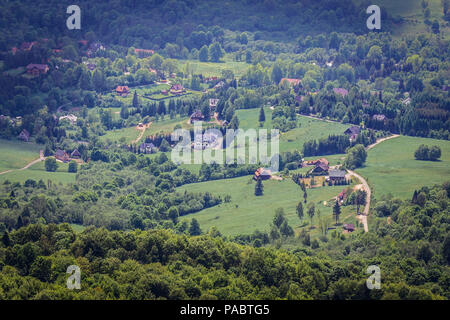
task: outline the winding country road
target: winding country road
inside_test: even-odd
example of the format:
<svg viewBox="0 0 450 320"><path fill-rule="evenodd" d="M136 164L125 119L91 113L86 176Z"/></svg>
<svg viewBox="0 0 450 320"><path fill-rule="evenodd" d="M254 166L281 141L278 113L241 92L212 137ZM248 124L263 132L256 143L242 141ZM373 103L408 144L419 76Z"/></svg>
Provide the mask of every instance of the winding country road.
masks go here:
<svg viewBox="0 0 450 320"><path fill-rule="evenodd" d="M366 198L366 203L364 209L363 214L357 216L357 219L363 224L365 233L366 232L368 232L368 228L367 217L369 213L370 208L371 196L371 190L366 180L360 175L354 172L355 171L348 170L348 173L352 176L356 177L361 183L363 187L363 188L367 195ZM399 135L391 135L393 136L386 137L378 140L373 144L369 145L366 149L367 151L373 148L384 141L399 137Z"/></svg>
<svg viewBox="0 0 450 320"><path fill-rule="evenodd" d="M18 169L11 169L6 171L0 172L0 176L1 175L11 172L15 171L19 171L27 169L33 165L37 163L45 160L44 154L43 150L40 150L40 157L37 159L32 161L22 168Z"/></svg>

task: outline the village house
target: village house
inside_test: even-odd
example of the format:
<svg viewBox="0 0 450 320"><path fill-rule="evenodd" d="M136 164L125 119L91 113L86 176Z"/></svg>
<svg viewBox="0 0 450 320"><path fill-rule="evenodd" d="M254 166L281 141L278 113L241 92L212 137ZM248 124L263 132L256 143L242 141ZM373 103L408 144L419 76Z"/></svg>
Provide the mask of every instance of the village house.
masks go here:
<svg viewBox="0 0 450 320"><path fill-rule="evenodd" d="M361 128L357 126L352 126L344 131L344 135L345 134L349 136L351 141L354 141L360 133L361 132Z"/></svg>
<svg viewBox="0 0 450 320"><path fill-rule="evenodd" d="M381 114L377 114L373 115L372 119L378 121L384 121L388 118L385 115Z"/></svg>
<svg viewBox="0 0 450 320"><path fill-rule="evenodd" d="M321 164L326 165L324 166L329 166L329 161L325 158L320 158L320 159L305 161L304 160L303 166L315 166Z"/></svg>
<svg viewBox="0 0 450 320"><path fill-rule="evenodd" d="M255 172L253 178L255 180L261 179L262 180L267 180L271 178L271 174L270 170L263 168L258 168Z"/></svg>
<svg viewBox="0 0 450 320"><path fill-rule="evenodd" d="M162 90L161 93L162 95L166 95L166 96L170 93L166 90Z"/></svg>
<svg viewBox="0 0 450 320"><path fill-rule="evenodd" d="M20 133L18 137L20 139L24 141L28 142L30 137L30 133L25 129L23 129Z"/></svg>
<svg viewBox="0 0 450 320"><path fill-rule="evenodd" d="M64 116L60 116L59 118L59 121L67 120L70 121L71 124L74 125L76 124L78 118L76 118L78 117L72 114L69 115Z"/></svg>
<svg viewBox="0 0 450 320"><path fill-rule="evenodd" d="M79 149L75 149L75 151L74 149L70 156L73 159L81 159L81 153L77 150Z"/></svg>
<svg viewBox="0 0 450 320"><path fill-rule="evenodd" d="M412 98L408 97L402 100L401 101L402 104L405 105L409 105L411 103L411 99Z"/></svg>
<svg viewBox="0 0 450 320"><path fill-rule="evenodd" d="M141 143L139 147L139 153L144 154L149 154L154 153L158 150L156 150L156 146L152 143Z"/></svg>
<svg viewBox="0 0 450 320"><path fill-rule="evenodd" d="M285 82L286 82L291 86L297 86L301 84L301 80L299 79L284 78L283 77L280 81L279 85L281 85Z"/></svg>
<svg viewBox="0 0 450 320"><path fill-rule="evenodd" d="M343 229L349 232L353 232L355 229L354 225L352 224L344 224L343 228L345 228Z"/></svg>
<svg viewBox="0 0 450 320"><path fill-rule="evenodd" d="M186 92L185 88L181 85L180 84L177 84L173 85L170 89L170 93L175 95L179 95Z"/></svg>
<svg viewBox="0 0 450 320"><path fill-rule="evenodd" d="M127 86L117 86L116 91L116 92L119 96L126 97L130 92L129 87Z"/></svg>
<svg viewBox="0 0 450 320"><path fill-rule="evenodd" d="M326 175L328 173L329 167L329 166L323 163L318 163L310 172L311 174L316 175Z"/></svg>
<svg viewBox="0 0 450 320"><path fill-rule="evenodd" d="M333 90L335 94L342 95L340 96L345 97L347 94L348 96L348 90L343 88L334 88Z"/></svg>
<svg viewBox="0 0 450 320"><path fill-rule="evenodd" d="M335 182L340 182L345 181L346 171L338 169L333 169L329 170L329 180Z"/></svg>
<svg viewBox="0 0 450 320"><path fill-rule="evenodd" d="M197 121L203 121L205 117L204 116L200 110L196 110L190 117L190 122L191 124Z"/></svg>
<svg viewBox="0 0 450 320"><path fill-rule="evenodd" d="M55 158L60 161L64 162L68 162L70 159L70 157L68 153L63 150L58 149L55 154Z"/></svg>
<svg viewBox="0 0 450 320"><path fill-rule="evenodd" d="M47 73L49 69L48 65L44 64L28 64L26 68L28 74L35 76L38 76Z"/></svg>
<svg viewBox="0 0 450 320"><path fill-rule="evenodd" d="M211 109L212 109L216 108L219 102L219 99L209 99L209 105Z"/></svg>
<svg viewBox="0 0 450 320"><path fill-rule="evenodd" d="M135 49L135 54L141 58L142 58L150 56L154 54L154 50L146 49Z"/></svg>

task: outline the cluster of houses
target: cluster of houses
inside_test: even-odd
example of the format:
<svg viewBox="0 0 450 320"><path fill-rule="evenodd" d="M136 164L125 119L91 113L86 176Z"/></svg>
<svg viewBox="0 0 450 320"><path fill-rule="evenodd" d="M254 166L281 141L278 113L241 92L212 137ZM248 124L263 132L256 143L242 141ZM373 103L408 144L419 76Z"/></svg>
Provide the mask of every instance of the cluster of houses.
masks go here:
<svg viewBox="0 0 450 320"><path fill-rule="evenodd" d="M70 154L63 150L59 149L55 152L55 158L60 161L65 163L70 161L72 160L79 161L81 158L81 154L77 149L73 150Z"/></svg>
<svg viewBox="0 0 450 320"><path fill-rule="evenodd" d="M309 174L314 175L318 175L327 176L326 181L330 183L338 183L342 182L346 180L346 171L334 168L330 169L328 160L324 158L320 158L320 159L305 161L302 164L303 167L309 167L309 166L313 167L309 172Z"/></svg>

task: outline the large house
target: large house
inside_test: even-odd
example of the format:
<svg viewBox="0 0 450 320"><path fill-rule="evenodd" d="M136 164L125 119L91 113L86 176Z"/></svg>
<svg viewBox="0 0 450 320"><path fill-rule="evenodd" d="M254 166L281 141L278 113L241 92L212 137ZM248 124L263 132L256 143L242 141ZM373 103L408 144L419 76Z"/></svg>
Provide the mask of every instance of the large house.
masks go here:
<svg viewBox="0 0 450 320"><path fill-rule="evenodd" d="M76 124L78 118L76 118L78 117L72 114L68 115L62 116L59 117L59 121L66 120L70 121L71 124L74 125Z"/></svg>
<svg viewBox="0 0 450 320"><path fill-rule="evenodd" d="M211 109L212 109L216 108L219 102L219 99L209 99L209 105Z"/></svg>
<svg viewBox="0 0 450 320"><path fill-rule="evenodd" d="M360 133L361 132L361 128L357 126L352 126L344 131L344 134L348 135L350 138L350 140L355 140Z"/></svg>
<svg viewBox="0 0 450 320"><path fill-rule="evenodd" d="M180 84L176 84L174 85L170 88L170 92L171 94L178 95L182 94L186 92L185 88L181 85Z"/></svg>
<svg viewBox="0 0 450 320"><path fill-rule="evenodd" d="M337 169L332 169L330 170L329 171L329 179L332 181L345 181L346 171Z"/></svg>
<svg viewBox="0 0 450 320"><path fill-rule="evenodd" d="M299 86L297 85L301 84L301 80L299 79L286 78L282 78L279 83L280 85L284 83L285 82L286 82L291 86Z"/></svg>
<svg viewBox="0 0 450 320"><path fill-rule="evenodd" d="M55 158L63 162L68 162L70 159L70 157L68 153L63 150L58 149L55 154Z"/></svg>
<svg viewBox="0 0 450 320"><path fill-rule="evenodd" d="M26 68L28 74L35 76L38 76L47 73L49 69L48 65L44 64L28 64Z"/></svg>
<svg viewBox="0 0 450 320"><path fill-rule="evenodd" d="M328 165L322 163L318 163L310 172L311 174L318 175L326 175L328 173L329 167Z"/></svg>
<svg viewBox="0 0 450 320"><path fill-rule="evenodd" d="M253 178L255 180L261 179L262 180L267 180L271 178L271 174L270 170L269 170L262 168L258 168L255 172Z"/></svg>
<svg viewBox="0 0 450 320"><path fill-rule="evenodd" d="M204 116L200 110L196 110L190 117L190 122L191 124L197 121L203 121L205 117Z"/></svg>
<svg viewBox="0 0 450 320"><path fill-rule="evenodd" d="M20 133L18 137L20 139L24 141L28 142L30 137L30 133L25 129L23 129Z"/></svg>
<svg viewBox="0 0 450 320"><path fill-rule="evenodd" d="M126 96L130 93L129 87L127 86L117 86L116 91L116 92L118 95L123 97Z"/></svg>

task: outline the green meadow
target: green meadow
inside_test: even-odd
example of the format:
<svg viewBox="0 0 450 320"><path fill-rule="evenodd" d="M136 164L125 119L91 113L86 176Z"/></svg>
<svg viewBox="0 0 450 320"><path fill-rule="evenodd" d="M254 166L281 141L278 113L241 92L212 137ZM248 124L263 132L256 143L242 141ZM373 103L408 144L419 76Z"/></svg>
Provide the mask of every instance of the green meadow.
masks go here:
<svg viewBox="0 0 450 320"><path fill-rule="evenodd" d="M188 65L189 70L193 72L193 74L203 74L203 76L208 77L216 76L220 77L223 70L231 70L235 76L239 78L245 74L250 65L245 62L232 61L232 56L226 55L222 62L201 62L197 60L178 60L179 64L178 67L180 71L186 70L186 66Z"/></svg>
<svg viewBox="0 0 450 320"><path fill-rule="evenodd" d="M358 173L365 177L373 190L373 195L377 197L388 194L403 198L411 198L414 190L419 189L423 186L429 186L442 183L446 181L450 181L450 141L402 136L400 137L385 141L368 151L368 156L366 162L365 167L357 170ZM440 147L442 151L442 156L439 162L414 160L414 151L422 144L430 146L436 145Z"/></svg>
<svg viewBox="0 0 450 320"><path fill-rule="evenodd" d="M29 168L24 170L17 170L7 173L0 175L0 184L7 180L11 182L23 182L28 179L32 179L36 181L42 180L46 183L49 179L54 183L74 183L76 178L76 173L68 173L68 164L64 163L58 162L58 168L56 172L47 172L43 161L35 164Z"/></svg>
<svg viewBox="0 0 450 320"><path fill-rule="evenodd" d="M183 186L176 190L180 192L209 192L223 197L227 195L231 195L231 202L203 210L197 213L184 216L179 219L189 221L194 217L198 220L203 232L215 225L222 234L227 235L250 234L256 230L269 231L277 208L283 208L287 219L297 233L302 228L310 228L309 222L310 220L306 213L306 204L305 207L305 216L301 222L296 213L296 207L299 201L303 201L303 191L289 178L281 181L271 180L264 181L264 195L259 197L254 195L255 184L251 175L238 178L192 184ZM342 191L343 185L333 187L321 187L307 190L308 202L314 202L321 213L321 218L326 219L330 222L330 227L333 220L332 215L332 208L329 202ZM341 222L355 223L353 207L344 207L341 216ZM318 219L314 216L312 235L319 236Z"/></svg>
<svg viewBox="0 0 450 320"><path fill-rule="evenodd" d="M32 161L38 159L40 155L39 152L44 147L33 143L28 143L16 140L6 140L0 139L0 172L2 172L13 169L17 169L22 168Z"/></svg>
<svg viewBox="0 0 450 320"><path fill-rule="evenodd" d="M342 134L350 125L314 119L298 115L297 120L298 118L298 127L280 134L280 152L283 152L296 150L303 151L303 144L307 141L314 139L326 138L330 135ZM252 128L259 129L259 109L243 109L235 111L239 120L239 124L240 128L247 129ZM264 108L265 112L266 120L262 128L268 129L272 128L272 110L269 108Z"/></svg>

